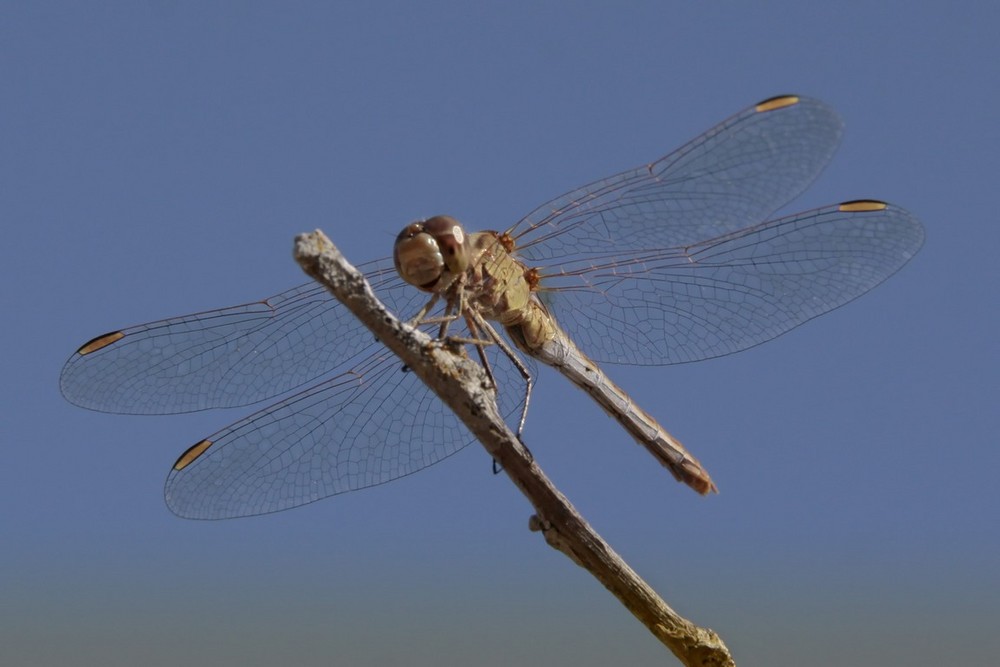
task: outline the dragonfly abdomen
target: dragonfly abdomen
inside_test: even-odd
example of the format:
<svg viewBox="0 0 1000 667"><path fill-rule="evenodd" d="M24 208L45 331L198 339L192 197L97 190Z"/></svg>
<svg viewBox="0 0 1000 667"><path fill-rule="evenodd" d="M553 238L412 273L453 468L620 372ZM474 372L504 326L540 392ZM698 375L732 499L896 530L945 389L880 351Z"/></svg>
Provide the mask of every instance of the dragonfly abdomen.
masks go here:
<svg viewBox="0 0 1000 667"><path fill-rule="evenodd" d="M558 370L572 382L585 391L613 418L617 421L643 446L679 480L703 495L717 490L708 473L677 439L664 429L653 417L643 410L592 361L585 355L547 314L538 303L537 319L528 318L516 327L508 327L508 332L522 350L534 358ZM543 342L532 348L529 343L532 337L524 335L530 330L537 333L546 331Z"/></svg>

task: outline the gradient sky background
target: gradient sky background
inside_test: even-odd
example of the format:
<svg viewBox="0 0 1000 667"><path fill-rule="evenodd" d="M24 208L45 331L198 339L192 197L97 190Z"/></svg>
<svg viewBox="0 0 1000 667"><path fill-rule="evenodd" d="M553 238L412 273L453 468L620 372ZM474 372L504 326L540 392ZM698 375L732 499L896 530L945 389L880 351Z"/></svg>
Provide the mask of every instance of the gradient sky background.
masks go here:
<svg viewBox="0 0 1000 667"><path fill-rule="evenodd" d="M290 256L294 234L322 227L355 262L386 255L402 225L429 214L452 213L472 228L503 228L540 203L584 182L657 158L750 103L787 91L819 97L840 111L848 129L836 160L794 210L861 197L878 197L910 208L926 225L927 244L911 265L871 294L770 344L728 358L678 367L611 370L613 376L699 456L721 488L719 496L700 498L678 485L584 395L550 371L541 374L526 435L540 463L603 536L682 614L721 633L741 665L793 666L986 664L1000 652L1000 550L997 263L1000 156L1000 10L995 3L679 3L357 3L146 3L6 3L0 8L3 340L0 435L0 663L7 665L208 665L673 664L670 656L600 585L526 529L530 508L477 445L413 477L273 516L225 522L187 522L168 513L160 492L169 465L189 444L250 412L243 409L174 417L124 417L93 413L68 405L58 393L58 371L71 352L92 336L125 325L262 298L305 280Z"/></svg>

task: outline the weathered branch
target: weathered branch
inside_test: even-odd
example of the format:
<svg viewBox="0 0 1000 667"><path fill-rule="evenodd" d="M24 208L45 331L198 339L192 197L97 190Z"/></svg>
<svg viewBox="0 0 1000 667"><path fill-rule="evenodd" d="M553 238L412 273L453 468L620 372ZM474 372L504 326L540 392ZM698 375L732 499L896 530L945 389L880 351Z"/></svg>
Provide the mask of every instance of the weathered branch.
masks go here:
<svg viewBox="0 0 1000 667"><path fill-rule="evenodd" d="M447 403L534 506L537 515L531 517L530 527L543 533L547 542L593 574L638 619L687 666L735 666L728 650L716 632L699 627L677 614L611 548L587 523L541 471L530 454L507 425L497 410L491 385L481 366L424 333L402 323L379 302L361 273L347 262L328 238L320 231L296 237L295 257L305 272L326 287L443 400Z"/></svg>

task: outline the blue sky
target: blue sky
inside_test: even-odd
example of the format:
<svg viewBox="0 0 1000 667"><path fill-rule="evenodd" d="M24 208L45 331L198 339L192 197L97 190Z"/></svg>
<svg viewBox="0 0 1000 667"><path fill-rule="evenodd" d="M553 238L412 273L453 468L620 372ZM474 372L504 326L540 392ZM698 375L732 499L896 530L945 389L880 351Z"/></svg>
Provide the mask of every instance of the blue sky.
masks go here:
<svg viewBox="0 0 1000 667"><path fill-rule="evenodd" d="M612 376L698 454L722 492L702 499L679 486L585 396L551 372L540 375L526 434L539 463L610 543L682 614L721 633L742 666L981 663L1000 649L994 627L1000 608L997 467L998 414L996 173L1000 173L998 10L988 3L654 3L467 3L6 4L0 12L2 287L4 312L2 373L0 567L0 659L5 664L497 664L663 664L665 650L593 580L526 530L530 508L477 446L405 480L267 517L210 523L178 520L162 504L162 481L183 448L249 412L241 409L172 417L128 417L91 413L63 402L56 383L62 363L85 339L117 327L261 298L304 281L290 254L294 234L322 227L356 262L385 256L399 228L414 219L447 212L474 228L504 228L535 206L584 182L657 158L750 103L789 91L821 98L847 122L843 146L825 174L791 209L871 196L902 204L924 221L928 241L913 263L866 297L762 347L719 360L666 368L612 368Z"/></svg>

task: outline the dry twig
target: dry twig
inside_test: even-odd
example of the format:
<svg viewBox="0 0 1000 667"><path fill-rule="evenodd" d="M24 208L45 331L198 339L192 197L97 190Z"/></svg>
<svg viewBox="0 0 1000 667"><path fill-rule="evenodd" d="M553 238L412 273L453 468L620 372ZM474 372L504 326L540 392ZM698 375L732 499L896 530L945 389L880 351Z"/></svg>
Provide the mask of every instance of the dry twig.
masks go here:
<svg viewBox="0 0 1000 667"><path fill-rule="evenodd" d="M638 619L687 666L735 666L729 651L716 633L691 623L668 606L589 525L562 494L555 488L499 414L490 384L482 367L466 356L457 354L426 334L401 322L380 303L361 273L347 262L328 238L320 231L296 237L295 257L305 272L323 285L348 308L452 409L533 505L537 514L531 517L530 527L543 533L548 544L562 552L598 579Z"/></svg>

